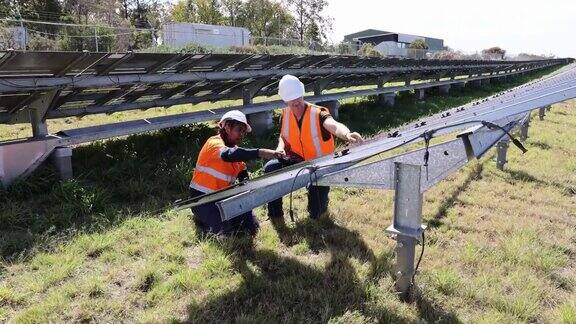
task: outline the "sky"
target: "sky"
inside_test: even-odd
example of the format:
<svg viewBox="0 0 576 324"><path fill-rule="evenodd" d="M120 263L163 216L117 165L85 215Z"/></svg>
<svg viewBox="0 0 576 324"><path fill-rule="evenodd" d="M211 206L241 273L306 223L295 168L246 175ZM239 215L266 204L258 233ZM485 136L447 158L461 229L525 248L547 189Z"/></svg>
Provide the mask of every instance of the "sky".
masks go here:
<svg viewBox="0 0 576 324"><path fill-rule="evenodd" d="M333 18L333 30L329 35L330 40L337 43L343 40L344 35L367 29L375 29L444 39L444 44L454 49L470 53L494 46L499 46L511 54L525 53L536 54L553 54L559 57L576 57L576 1L572 0L511 1L507 0L457 1L453 0L435 1L411 0L328 0L329 4L324 13Z"/></svg>

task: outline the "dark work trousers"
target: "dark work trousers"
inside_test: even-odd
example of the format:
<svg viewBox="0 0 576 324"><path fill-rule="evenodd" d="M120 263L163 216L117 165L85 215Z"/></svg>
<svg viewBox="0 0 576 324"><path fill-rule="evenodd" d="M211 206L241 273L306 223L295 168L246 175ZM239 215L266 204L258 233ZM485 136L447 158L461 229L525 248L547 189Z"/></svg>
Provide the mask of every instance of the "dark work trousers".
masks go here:
<svg viewBox="0 0 576 324"><path fill-rule="evenodd" d="M328 207L329 195L330 187L324 186L318 186L308 185L308 211L311 218L316 219L326 211ZM297 163L281 159L279 160L271 160L264 165L264 173L269 173L294 164ZM268 204L268 215L270 218L283 217L282 197L269 203Z"/></svg>
<svg viewBox="0 0 576 324"><path fill-rule="evenodd" d="M219 211L215 203L210 203L191 208L194 216L194 221L198 228L204 233L221 234L230 235L228 234L243 233L254 235L257 233L259 226L258 222L252 211L243 214L227 221L222 221L220 215ZM197 190L190 188L190 194L192 198L202 195L203 193Z"/></svg>

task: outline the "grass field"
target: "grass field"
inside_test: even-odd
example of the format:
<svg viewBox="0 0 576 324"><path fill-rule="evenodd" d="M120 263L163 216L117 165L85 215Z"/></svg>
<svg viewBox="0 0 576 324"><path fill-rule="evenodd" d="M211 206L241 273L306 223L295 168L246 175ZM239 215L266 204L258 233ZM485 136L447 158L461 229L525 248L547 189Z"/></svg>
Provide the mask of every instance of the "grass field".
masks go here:
<svg viewBox="0 0 576 324"><path fill-rule="evenodd" d="M532 120L526 155L511 146L506 171L496 170L493 152L425 193L424 218L428 226L426 251L417 276L414 301L403 304L394 293L391 272L394 242L383 231L391 223L392 193L375 190L332 189L329 217L316 222L307 219L304 190L294 193L297 222L275 227L266 219L263 207L255 210L263 228L255 239L200 237L190 221L190 212L164 209L171 201L184 196L198 150L213 130L206 125L189 126L82 146L74 150L75 180L56 185L54 172L48 166L40 170L30 179L0 193L0 249L3 260L0 267L0 320L26 323L51 321L146 322L317 322L350 323L439 321L444 322L552 322L576 323L576 144L573 140L576 126L576 101L554 105L544 121ZM341 108L341 121L369 136L419 117L495 93L513 84L457 91L448 96L433 94L424 101L416 101L412 95L400 95L395 108L383 108L370 101L350 100ZM249 145L273 146L278 133L272 132L263 137L249 140ZM251 165L258 175L262 162ZM515 85L528 79L517 79Z"/></svg>

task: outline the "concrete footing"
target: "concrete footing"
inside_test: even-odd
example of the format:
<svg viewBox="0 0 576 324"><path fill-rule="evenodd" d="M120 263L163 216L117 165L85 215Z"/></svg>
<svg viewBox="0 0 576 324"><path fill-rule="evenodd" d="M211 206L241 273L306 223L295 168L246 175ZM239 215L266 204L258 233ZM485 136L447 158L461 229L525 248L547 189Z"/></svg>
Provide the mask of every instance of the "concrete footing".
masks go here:
<svg viewBox="0 0 576 324"><path fill-rule="evenodd" d="M340 106L339 101L335 100L331 100L333 101L318 102L317 104L320 106L328 108L332 117L337 120L339 117L339 110Z"/></svg>
<svg viewBox="0 0 576 324"><path fill-rule="evenodd" d="M379 94L378 96L378 100L380 104L388 106L393 107L395 103L395 99L396 95L394 94Z"/></svg>
<svg viewBox="0 0 576 324"><path fill-rule="evenodd" d="M69 147L58 147L54 149L51 155L51 159L58 173L61 180L68 180L73 178L72 157L72 149Z"/></svg>
<svg viewBox="0 0 576 324"><path fill-rule="evenodd" d="M415 94L417 99L419 100L423 100L425 97L426 93L425 89L415 89Z"/></svg>
<svg viewBox="0 0 576 324"><path fill-rule="evenodd" d="M247 115L248 122L252 128L252 134L259 135L268 131L273 128L273 115L272 111L267 111L263 112L255 113Z"/></svg>
<svg viewBox="0 0 576 324"><path fill-rule="evenodd" d="M448 94L450 91L451 85L443 85L438 87L440 93L444 94Z"/></svg>
<svg viewBox="0 0 576 324"><path fill-rule="evenodd" d="M481 87L482 85L482 84L481 80L473 80L469 81L469 84L474 87Z"/></svg>
<svg viewBox="0 0 576 324"><path fill-rule="evenodd" d="M451 86L457 89L461 89L465 88L465 82L459 82L451 84Z"/></svg>

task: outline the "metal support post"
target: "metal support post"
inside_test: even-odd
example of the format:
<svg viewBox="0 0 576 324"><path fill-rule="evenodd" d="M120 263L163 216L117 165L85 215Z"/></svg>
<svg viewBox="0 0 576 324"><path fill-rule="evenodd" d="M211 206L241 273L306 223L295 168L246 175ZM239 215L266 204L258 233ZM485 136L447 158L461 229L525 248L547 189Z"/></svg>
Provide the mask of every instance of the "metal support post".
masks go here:
<svg viewBox="0 0 576 324"><path fill-rule="evenodd" d="M379 103L388 106L393 107L395 103L395 97L396 97L395 93L391 93L393 94L381 94L378 96L379 100Z"/></svg>
<svg viewBox="0 0 576 324"><path fill-rule="evenodd" d="M397 242L396 249L396 263L394 271L396 283L395 286L403 299L407 299L409 294L415 272L415 248L420 239L425 228L422 224L422 206L423 196L421 190L421 166L396 162L394 165L395 179L394 188L395 192L393 225L387 228L387 233L394 235Z"/></svg>
<svg viewBox="0 0 576 324"><path fill-rule="evenodd" d="M540 108L539 109L539 119L540 121L544 120L546 109L546 107L542 107Z"/></svg>
<svg viewBox="0 0 576 324"><path fill-rule="evenodd" d="M329 111L332 117L337 120L339 116L339 109L340 105L338 100L333 100L329 101L321 102L316 103L320 106L328 108Z"/></svg>
<svg viewBox="0 0 576 324"><path fill-rule="evenodd" d="M450 90L451 86L451 85L447 84L449 85L443 85L438 87L440 92L440 93L444 94L448 94Z"/></svg>
<svg viewBox="0 0 576 324"><path fill-rule="evenodd" d="M252 128L253 134L258 135L265 133L273 128L273 111L262 111L264 112L253 113L247 115L248 122ZM254 91L249 89L243 89L243 105L249 105L253 103Z"/></svg>
<svg viewBox="0 0 576 324"><path fill-rule="evenodd" d="M38 94L35 100L31 102L28 108L29 110L31 126L32 126L33 137L38 138L42 138L48 135L48 130L46 120L46 116L48 112L51 108L58 96L60 92L59 90L53 90L43 94ZM32 97L37 95L31 94Z"/></svg>
<svg viewBox="0 0 576 324"><path fill-rule="evenodd" d="M525 141L527 140L528 136L528 132L530 120L530 116L529 115L525 122L521 125L520 130L520 141L524 142Z"/></svg>
<svg viewBox="0 0 576 324"><path fill-rule="evenodd" d="M497 158L496 163L497 167L499 170L503 170L504 166L507 162L507 152L509 145L509 138L505 135L497 144Z"/></svg>
<svg viewBox="0 0 576 324"><path fill-rule="evenodd" d="M425 97L425 89L416 89L415 91L417 99L419 100L423 100Z"/></svg>

